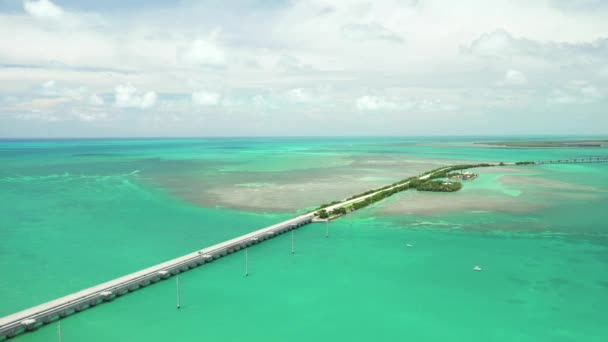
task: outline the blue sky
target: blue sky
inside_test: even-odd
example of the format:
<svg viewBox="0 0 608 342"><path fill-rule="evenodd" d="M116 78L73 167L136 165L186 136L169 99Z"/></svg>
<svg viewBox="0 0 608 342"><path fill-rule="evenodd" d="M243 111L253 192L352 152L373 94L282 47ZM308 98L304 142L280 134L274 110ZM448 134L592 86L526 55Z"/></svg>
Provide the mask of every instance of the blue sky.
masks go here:
<svg viewBox="0 0 608 342"><path fill-rule="evenodd" d="M496 0L492 1L402 0L324 0L154 1L0 0L0 137L207 136L326 135L476 135L513 134L607 134L608 121L608 2L599 0Z"/></svg>

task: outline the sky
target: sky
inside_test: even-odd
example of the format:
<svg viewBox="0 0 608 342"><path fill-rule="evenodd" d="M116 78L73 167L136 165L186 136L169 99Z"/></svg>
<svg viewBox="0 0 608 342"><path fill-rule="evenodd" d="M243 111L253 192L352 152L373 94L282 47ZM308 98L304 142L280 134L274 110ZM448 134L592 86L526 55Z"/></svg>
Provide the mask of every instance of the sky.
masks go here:
<svg viewBox="0 0 608 342"><path fill-rule="evenodd" d="M110 137L388 135L513 135L517 134L608 135L608 1L600 0L347 0L218 0L194 1L136 0L80 1L76 0L0 0L0 137Z"/></svg>

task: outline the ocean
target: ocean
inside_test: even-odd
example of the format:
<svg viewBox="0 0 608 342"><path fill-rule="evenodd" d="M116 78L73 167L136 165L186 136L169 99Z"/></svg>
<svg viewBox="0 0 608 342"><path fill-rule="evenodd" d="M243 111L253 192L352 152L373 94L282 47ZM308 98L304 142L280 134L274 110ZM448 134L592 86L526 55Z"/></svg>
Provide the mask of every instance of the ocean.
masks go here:
<svg viewBox="0 0 608 342"><path fill-rule="evenodd" d="M475 169L480 178L465 183L462 191L447 194L407 191L330 223L330 238L325 238L325 224L310 224L295 231L295 254L291 255L291 238L287 234L249 248L249 277L244 277L245 257L242 251L180 275L182 309L176 310L176 284L173 278L62 320L63 341L197 341L209 339L267 341L353 340L476 341L605 341L608 337L605 321L608 288L608 163L588 164L516 166ZM510 148L473 144L480 141L500 141L543 137L307 137L283 138L0 140L0 317L284 220L327 202L384 185L444 165L477 162L508 162L606 155L607 148ZM57 322L16 338L20 341L57 341Z"/></svg>

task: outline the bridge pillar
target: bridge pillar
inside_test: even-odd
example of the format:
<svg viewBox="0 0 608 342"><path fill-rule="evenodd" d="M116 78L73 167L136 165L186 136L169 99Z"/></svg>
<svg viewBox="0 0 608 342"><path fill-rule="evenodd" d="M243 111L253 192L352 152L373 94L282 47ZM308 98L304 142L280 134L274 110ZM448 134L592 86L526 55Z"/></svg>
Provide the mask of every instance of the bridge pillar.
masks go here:
<svg viewBox="0 0 608 342"><path fill-rule="evenodd" d="M37 321L34 319L26 319L20 322L21 326L25 328L26 331L31 331L35 329Z"/></svg>
<svg viewBox="0 0 608 342"><path fill-rule="evenodd" d="M111 301L113 297L113 293L110 291L104 291L100 293L100 297L101 297L103 301L108 302L106 301Z"/></svg>
<svg viewBox="0 0 608 342"><path fill-rule="evenodd" d="M10 339L18 335L19 329L17 328L13 328L3 333L3 335L7 338L5 339ZM0 335L1 338L3 336L1 335Z"/></svg>

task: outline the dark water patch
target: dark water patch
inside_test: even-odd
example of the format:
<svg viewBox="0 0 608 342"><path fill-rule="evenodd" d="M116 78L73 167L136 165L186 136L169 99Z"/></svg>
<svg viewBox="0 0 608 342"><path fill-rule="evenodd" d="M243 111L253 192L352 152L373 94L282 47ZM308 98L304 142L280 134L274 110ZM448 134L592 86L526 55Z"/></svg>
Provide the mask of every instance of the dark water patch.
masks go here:
<svg viewBox="0 0 608 342"><path fill-rule="evenodd" d="M219 147L219 149L231 150L235 150L250 149L250 147L246 146L221 146L223 147Z"/></svg>
<svg viewBox="0 0 608 342"><path fill-rule="evenodd" d="M515 298L511 298L507 300L507 303L514 305L523 305L527 304L527 301L521 299Z"/></svg>
<svg viewBox="0 0 608 342"><path fill-rule="evenodd" d="M417 146L418 143L416 142L401 142L399 143L395 143L379 144L372 145L375 146L394 147L413 147Z"/></svg>
<svg viewBox="0 0 608 342"><path fill-rule="evenodd" d="M569 257L568 260L569 262L576 263L580 263L584 262L584 259L580 257L576 256L572 257Z"/></svg>
<svg viewBox="0 0 608 342"><path fill-rule="evenodd" d="M575 284L573 282L565 278L558 277L554 277L549 279L548 282L550 285L558 289L571 287Z"/></svg>
<svg viewBox="0 0 608 342"><path fill-rule="evenodd" d="M541 263L534 261L527 261L524 265L529 268L535 267L539 265Z"/></svg>
<svg viewBox="0 0 608 342"><path fill-rule="evenodd" d="M536 291L541 292L550 292L554 290L554 288L550 286L545 282L536 282L532 288Z"/></svg>
<svg viewBox="0 0 608 342"><path fill-rule="evenodd" d="M597 283L598 285L607 289L608 289L608 280L604 280L606 281L598 281Z"/></svg>
<svg viewBox="0 0 608 342"><path fill-rule="evenodd" d="M74 154L71 156L78 157L125 157L130 155L119 154L109 153L77 153L79 154Z"/></svg>
<svg viewBox="0 0 608 342"><path fill-rule="evenodd" d="M526 286L530 285L531 281L528 280L515 277L509 277L508 280L520 286Z"/></svg>

